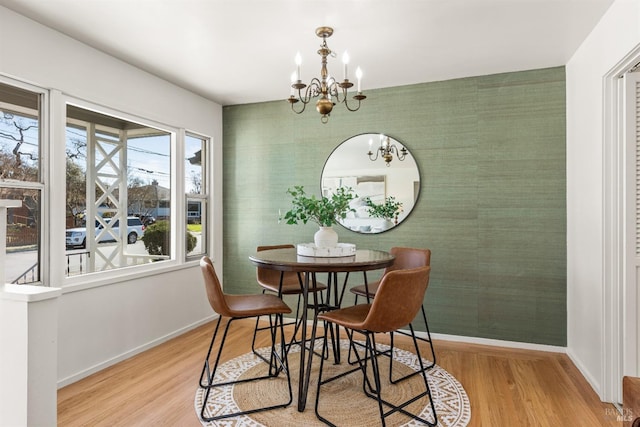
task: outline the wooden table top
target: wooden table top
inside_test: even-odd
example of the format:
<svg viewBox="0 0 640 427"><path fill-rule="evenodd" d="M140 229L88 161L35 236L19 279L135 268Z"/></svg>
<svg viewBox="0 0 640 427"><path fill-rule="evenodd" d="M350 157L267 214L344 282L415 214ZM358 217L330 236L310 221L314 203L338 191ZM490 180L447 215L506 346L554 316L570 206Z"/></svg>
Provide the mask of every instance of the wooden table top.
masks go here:
<svg viewBox="0 0 640 427"><path fill-rule="evenodd" d="M340 257L311 257L298 255L295 248L287 248L285 249L276 249L261 251L255 253L249 257L250 261L255 265L260 267L282 271L311 272L347 272L372 270L385 268L393 264L396 257L387 252L377 250L357 249L355 255Z"/></svg>

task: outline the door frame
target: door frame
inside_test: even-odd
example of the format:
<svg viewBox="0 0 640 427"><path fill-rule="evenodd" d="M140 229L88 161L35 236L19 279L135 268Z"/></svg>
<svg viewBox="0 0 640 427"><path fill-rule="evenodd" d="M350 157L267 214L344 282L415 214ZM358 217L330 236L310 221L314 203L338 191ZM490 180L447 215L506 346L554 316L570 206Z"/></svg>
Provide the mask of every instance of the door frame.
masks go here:
<svg viewBox="0 0 640 427"><path fill-rule="evenodd" d="M622 403L622 376L627 375L638 376L638 324L636 314L638 307L636 279L635 230L635 137L632 145L629 140L630 134L627 122L623 78L640 60L640 45L628 54L604 77L603 166L603 283L602 377L601 400L610 402Z"/></svg>

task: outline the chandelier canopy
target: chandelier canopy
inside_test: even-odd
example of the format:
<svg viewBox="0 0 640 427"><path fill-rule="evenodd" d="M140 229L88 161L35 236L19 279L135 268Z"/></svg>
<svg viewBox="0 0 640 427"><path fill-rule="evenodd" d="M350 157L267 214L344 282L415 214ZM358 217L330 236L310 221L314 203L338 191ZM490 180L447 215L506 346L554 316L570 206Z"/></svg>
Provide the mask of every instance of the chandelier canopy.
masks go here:
<svg viewBox="0 0 640 427"><path fill-rule="evenodd" d="M403 146L399 151L395 144L391 144L389 136L381 134L380 137L380 146L376 149L374 157L372 150L373 142L370 138L369 141L369 150L367 154L371 161L376 161L380 157L386 162L386 166L389 167L391 162L393 159L393 154L396 155L398 160L403 161L408 153L408 150Z"/></svg>
<svg viewBox="0 0 640 427"><path fill-rule="evenodd" d="M327 68L327 56L335 57L336 53L331 51L327 45L326 39L333 34L333 28L324 26L316 29L316 35L323 40L317 53L321 56L321 65L320 78L314 77L309 84L302 83L301 76L301 57L299 52L295 60L297 67L291 78L291 94L288 100L293 111L298 114L302 113L308 103L317 98L316 109L321 115L321 122L326 124L335 103L343 103L349 111L358 111L361 101L366 98L361 91L361 84L362 72L360 68L356 69L357 89L352 99L357 101L357 105L349 105L347 99L348 89L354 86L348 78L348 68L349 56L345 50L342 58L344 67L344 79L340 82L330 75ZM302 102L302 108L297 110L294 106L298 102Z"/></svg>

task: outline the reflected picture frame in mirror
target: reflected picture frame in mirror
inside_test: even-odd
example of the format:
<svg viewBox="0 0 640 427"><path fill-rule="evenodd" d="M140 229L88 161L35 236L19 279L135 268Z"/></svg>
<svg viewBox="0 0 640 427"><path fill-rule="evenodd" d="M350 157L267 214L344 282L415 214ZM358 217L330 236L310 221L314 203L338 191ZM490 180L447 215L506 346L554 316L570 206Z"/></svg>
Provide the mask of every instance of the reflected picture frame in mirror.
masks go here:
<svg viewBox="0 0 640 427"><path fill-rule="evenodd" d="M375 234L392 230L407 219L419 199L421 178L419 169L414 157L407 147L394 137L380 133L363 133L346 139L334 149L325 162L322 172L320 185L323 196L330 197L337 188L350 186L358 196L351 203L352 210L345 219L339 220L339 224L352 231L365 234Z"/></svg>

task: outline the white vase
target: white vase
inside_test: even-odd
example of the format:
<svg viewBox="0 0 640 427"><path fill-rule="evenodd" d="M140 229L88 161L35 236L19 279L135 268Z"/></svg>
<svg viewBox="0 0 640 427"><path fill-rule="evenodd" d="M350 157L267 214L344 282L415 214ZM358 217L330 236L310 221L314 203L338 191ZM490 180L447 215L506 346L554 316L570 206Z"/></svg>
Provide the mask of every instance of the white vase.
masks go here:
<svg viewBox="0 0 640 427"><path fill-rule="evenodd" d="M314 235L314 240L315 246L319 248L324 247L332 248L337 246L338 240L338 235L336 231L331 227L327 227L321 226L318 231Z"/></svg>

